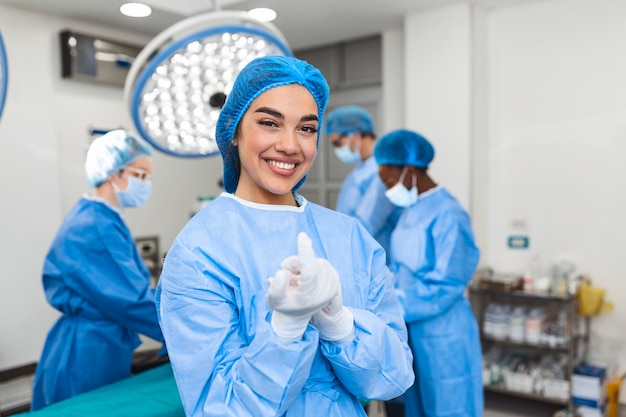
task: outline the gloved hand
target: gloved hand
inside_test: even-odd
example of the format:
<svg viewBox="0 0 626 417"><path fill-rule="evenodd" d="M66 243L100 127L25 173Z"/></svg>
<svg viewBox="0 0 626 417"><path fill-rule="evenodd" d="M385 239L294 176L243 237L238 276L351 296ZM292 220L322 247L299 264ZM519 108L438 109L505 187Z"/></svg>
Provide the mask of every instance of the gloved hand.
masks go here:
<svg viewBox="0 0 626 417"><path fill-rule="evenodd" d="M298 238L298 255L286 258L281 264L282 268L269 281L267 300L269 307L273 309L271 324L275 332L283 341L288 342L300 340L312 316L333 299L339 293L339 281L337 273L333 267L325 259L316 259L310 238L304 233L299 233Z"/></svg>
<svg viewBox="0 0 626 417"><path fill-rule="evenodd" d="M342 299L341 288L339 288L338 294L324 307L312 317L311 324L317 328L321 339L333 342L346 342L351 341L354 337L354 317L350 310L343 305Z"/></svg>

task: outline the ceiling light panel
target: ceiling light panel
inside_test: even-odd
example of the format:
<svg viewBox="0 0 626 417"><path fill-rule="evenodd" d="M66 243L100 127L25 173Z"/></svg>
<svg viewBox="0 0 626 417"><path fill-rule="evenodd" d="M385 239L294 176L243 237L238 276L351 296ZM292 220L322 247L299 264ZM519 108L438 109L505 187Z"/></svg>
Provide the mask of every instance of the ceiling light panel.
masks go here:
<svg viewBox="0 0 626 417"><path fill-rule="evenodd" d="M120 11L123 15L131 17L137 17L137 18L150 16L152 13L151 7L146 4L142 3L125 3L120 6Z"/></svg>

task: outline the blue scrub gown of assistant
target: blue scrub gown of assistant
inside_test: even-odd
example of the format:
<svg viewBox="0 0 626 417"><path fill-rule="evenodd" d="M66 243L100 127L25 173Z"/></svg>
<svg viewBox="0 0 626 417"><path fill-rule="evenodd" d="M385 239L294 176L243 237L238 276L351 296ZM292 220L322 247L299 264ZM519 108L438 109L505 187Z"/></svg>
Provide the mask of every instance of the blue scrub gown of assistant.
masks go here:
<svg viewBox="0 0 626 417"><path fill-rule="evenodd" d="M158 341L163 341L157 317L154 298L154 289L149 287L149 272L139 253L130 232L118 210L103 200L83 196L71 210L60 227L45 260L43 271L43 283L47 300L63 314L49 332L36 370L31 408L35 410L87 391L130 377L133 351L140 344L139 333Z"/></svg>
<svg viewBox="0 0 626 417"><path fill-rule="evenodd" d="M404 396L405 415L413 417L483 417L482 357L478 328L473 312L464 292L477 266L480 251L475 244L468 214L450 193L442 187L437 187L420 195L417 203L405 209L392 235L391 248L392 268L395 272L397 293L403 308L409 334L409 341L414 357L416 381Z"/></svg>
<svg viewBox="0 0 626 417"><path fill-rule="evenodd" d="M406 340L406 330L382 249L355 219L301 199L300 207L255 204L243 200L231 194L223 193L193 217L180 233L167 254L157 290L157 307L175 377L187 416L243 417L247 416L330 417L367 416L357 397L372 399L389 399L400 395L413 383L412 356ZM318 331L310 324L301 341L288 344L281 343L270 325L271 311L266 302L267 280L276 273L284 259L297 253L297 234L305 231L311 239L316 256L327 259L336 269L340 278L344 305L353 311L356 337L349 343L337 344L320 340Z"/></svg>
<svg viewBox="0 0 626 417"><path fill-rule="evenodd" d="M346 178L341 186L336 205L336 210L360 220L370 234L376 239L385 250L389 260L389 249L391 234L401 213L402 209L393 205L385 195L386 188L378 174L378 167L375 158L371 156L354 168Z"/></svg>

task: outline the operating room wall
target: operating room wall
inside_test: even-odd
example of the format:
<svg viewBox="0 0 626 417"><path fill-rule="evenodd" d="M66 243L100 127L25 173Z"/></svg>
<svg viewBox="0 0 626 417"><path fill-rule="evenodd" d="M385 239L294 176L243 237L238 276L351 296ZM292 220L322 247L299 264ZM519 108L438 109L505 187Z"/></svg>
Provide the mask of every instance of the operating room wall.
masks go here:
<svg viewBox="0 0 626 417"><path fill-rule="evenodd" d="M557 259L566 258L574 262L579 273L589 274L594 284L607 289L607 298L615 303L615 312L592 319L592 356L619 358L622 369L626 370L626 301L626 258L624 254L626 230L626 163L626 56L623 52L626 35L626 2L619 0L553 0L530 3L493 12L487 18L488 49L488 126L489 146L485 149L489 175L487 195L488 221L483 261L501 270L517 272L524 271L532 255L538 255L545 274ZM511 249L507 247L508 236L517 234L529 236L529 249Z"/></svg>
<svg viewBox="0 0 626 417"><path fill-rule="evenodd" d="M435 149L435 158L429 169L434 179L447 187L456 197L463 206L469 209L470 203L470 155L471 137L470 133L471 54L470 7L466 5L460 5L434 9L405 17L404 29L405 89L405 106L404 111L405 127L417 131L433 142Z"/></svg>
<svg viewBox="0 0 626 417"><path fill-rule="evenodd" d="M149 39L144 36L87 23L26 12L0 5L0 27L7 52L9 74L8 91L4 110L0 122L0 271L0 370L38 360L46 333L59 315L46 303L41 283L41 269L46 252L63 217L79 197L88 190L83 171L84 156L90 140L89 129L133 128L124 102L122 88L61 79L58 31L67 29L143 46ZM216 185L222 169L220 157L189 159L175 158L156 151L153 160L154 170L153 195L145 207L126 211L126 219L134 236L159 236L161 252L165 251L190 215L194 201L198 195L214 195L220 191Z"/></svg>
<svg viewBox="0 0 626 417"><path fill-rule="evenodd" d="M626 57L623 52L626 35L626 2L619 0L540 0L499 8L460 5L420 12L404 18L406 104L405 115L407 126L423 132L433 141L437 152L431 170L436 181L452 189L470 210L481 252L481 264L493 267L497 272L525 273L532 256L539 256L543 275L550 275L552 266L558 259L569 259L575 264L577 273L589 275L594 284L607 290L607 299L615 303L615 311L592 319L591 359L605 359L618 368L626 371L626 299L624 241L626 234L626 194L624 187L626 172ZM529 237L529 248L510 248L508 238L517 235Z"/></svg>

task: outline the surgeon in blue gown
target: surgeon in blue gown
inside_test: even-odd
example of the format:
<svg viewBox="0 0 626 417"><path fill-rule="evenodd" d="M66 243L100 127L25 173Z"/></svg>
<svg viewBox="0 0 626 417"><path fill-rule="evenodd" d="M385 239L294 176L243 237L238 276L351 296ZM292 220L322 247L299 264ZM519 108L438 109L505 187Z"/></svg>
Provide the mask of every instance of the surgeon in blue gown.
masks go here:
<svg viewBox="0 0 626 417"><path fill-rule="evenodd" d="M395 287L402 306L414 358L416 379L415 384L404 396L404 410L407 417L434 417L451 416L483 417L482 358L478 327L471 307L464 293L478 264L479 255L468 214L446 188L435 183L428 173L428 167L434 157L434 149L431 143L417 132L401 129L390 132L379 138L374 149L374 155L379 165L379 174L388 189L386 195L395 204L404 209L391 238L391 268L394 273Z"/></svg>
<svg viewBox="0 0 626 417"><path fill-rule="evenodd" d="M390 399L400 395L413 384L412 356L407 343L406 329L382 248L356 219L312 203L297 194L317 154L319 131L330 90L320 70L294 57L272 56L254 59L239 74L219 116L215 135L223 159L225 192L198 212L177 236L166 257L157 289L157 307L173 370L187 416L284 416L295 417L318 416L333 417L367 416L360 399Z"/></svg>
<svg viewBox="0 0 626 417"><path fill-rule="evenodd" d="M325 131L338 159L344 163L355 166L344 180L339 192L335 209L340 212L344 213L359 219L371 235L378 241L388 254L391 235L399 217L402 209L390 203L385 196L386 189L378 175L378 166L373 156L373 150L376 139L375 124L370 114L362 107L355 105L338 106L330 112L326 118Z"/></svg>
<svg viewBox="0 0 626 417"><path fill-rule="evenodd" d="M86 155L85 169L88 182L93 191L79 199L64 219L52 243L43 265L43 285L48 302L62 314L49 332L35 374L31 409L37 410L54 403L123 379L130 376L133 352L140 344L139 333L160 342L164 340L158 322L155 305L154 288L150 288L150 276L123 217L123 208L142 206L150 196L152 167L150 145L142 139L125 130L119 129L108 132L94 140Z"/></svg>

